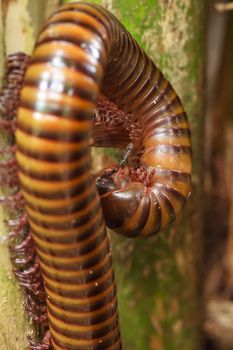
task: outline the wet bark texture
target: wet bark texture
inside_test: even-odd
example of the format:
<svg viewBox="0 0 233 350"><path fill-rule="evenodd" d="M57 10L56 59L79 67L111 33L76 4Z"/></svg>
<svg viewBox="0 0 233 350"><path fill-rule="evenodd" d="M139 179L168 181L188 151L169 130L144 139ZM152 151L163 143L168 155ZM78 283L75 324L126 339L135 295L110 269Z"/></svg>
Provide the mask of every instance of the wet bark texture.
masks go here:
<svg viewBox="0 0 233 350"><path fill-rule="evenodd" d="M187 207L175 226L154 238L143 241L120 238L115 233L110 233L118 287L123 345L124 350L177 350L181 348L187 350L200 350L200 266L201 256L202 168L203 89L203 45L203 0L104 0L95 2L103 5L116 15L155 61L174 86L184 103L191 124L193 148L193 191ZM10 311L10 317L5 316L8 311L2 309L4 304L0 297L0 324L5 323L4 332L0 331L0 349L25 349L26 327L19 328L20 318L26 319L22 311L22 301L14 281L10 286L12 277L8 278L11 268L6 257L0 263L0 290L5 289L5 303ZM25 17L17 15L17 19L21 24L17 30L23 35L14 42L14 26L10 26L16 19L9 18L9 31L12 31L12 45L6 43L6 22L1 45L14 51L19 49L30 52L36 31L46 14L49 1L20 0L7 2L9 7L18 5ZM106 163L111 158L108 153L104 155L100 154L96 163ZM14 337L9 332L13 322L18 335ZM1 258L8 253L6 247L1 246ZM17 312L13 310L16 298L19 298ZM14 297L8 297L11 289ZM7 18L8 9L3 18Z"/></svg>

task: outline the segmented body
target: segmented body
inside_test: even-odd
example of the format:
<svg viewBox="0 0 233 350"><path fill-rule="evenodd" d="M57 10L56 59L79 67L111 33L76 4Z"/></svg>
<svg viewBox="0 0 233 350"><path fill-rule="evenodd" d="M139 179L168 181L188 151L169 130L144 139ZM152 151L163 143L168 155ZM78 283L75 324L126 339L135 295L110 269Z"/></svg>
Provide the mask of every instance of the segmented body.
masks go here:
<svg viewBox="0 0 233 350"><path fill-rule="evenodd" d="M17 146L17 158L21 188L26 204L26 209L39 258L48 298L48 316L54 349L121 349L120 334L118 320L116 291L111 256L99 199L91 168L90 146L92 142L100 146L116 146L125 148L130 141L134 147L128 166L110 169L101 173L96 180L107 225L128 236L151 235L162 229L174 220L190 191L191 154L189 129L185 112L179 99L169 83L114 16L99 6L86 3L74 3L64 6L51 16L38 38L25 79L25 85L22 91L16 136ZM93 134L93 117L99 93L104 94L103 112L99 107L100 131ZM109 103L110 115L121 115L125 121L118 117L118 122L109 124L106 110ZM102 119L106 119L107 137L99 138L103 130Z"/></svg>

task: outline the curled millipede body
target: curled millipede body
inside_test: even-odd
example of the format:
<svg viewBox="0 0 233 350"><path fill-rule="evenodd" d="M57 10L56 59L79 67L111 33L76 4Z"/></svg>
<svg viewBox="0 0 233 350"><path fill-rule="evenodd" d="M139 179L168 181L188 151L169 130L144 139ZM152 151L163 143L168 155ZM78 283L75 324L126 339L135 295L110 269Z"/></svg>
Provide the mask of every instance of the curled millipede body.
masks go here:
<svg viewBox="0 0 233 350"><path fill-rule="evenodd" d="M190 191L191 152L189 127L182 104L170 84L116 18L100 6L81 2L65 5L52 15L39 35L25 78L17 120L16 141L20 183L26 210L41 268L47 294L48 316L52 345L55 350L74 350L121 349L121 343L118 319L116 289L108 240L106 234L100 200L107 225L120 233L131 237L153 235L175 220ZM131 143L127 166L125 158L120 167L115 166L98 174L95 184L92 174L90 148L91 144L99 146L112 146L125 149ZM95 127L93 132L93 118Z"/></svg>

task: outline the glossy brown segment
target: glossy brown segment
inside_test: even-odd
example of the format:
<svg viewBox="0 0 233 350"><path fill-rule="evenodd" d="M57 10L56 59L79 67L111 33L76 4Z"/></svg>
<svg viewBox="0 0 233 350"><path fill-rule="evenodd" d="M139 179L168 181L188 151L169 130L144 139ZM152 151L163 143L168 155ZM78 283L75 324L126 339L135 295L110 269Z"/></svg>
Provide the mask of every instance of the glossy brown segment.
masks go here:
<svg viewBox="0 0 233 350"><path fill-rule="evenodd" d="M170 84L116 18L102 7L88 3L71 3L63 6L51 17L39 35L25 79L25 83L21 96L21 106L18 113L18 127L16 132L19 178L38 255L48 297L48 316L53 348L60 350L121 349L117 307L116 289L110 251L102 214L103 210L107 225L120 233L131 237L153 235L175 220L190 191L191 153L189 125L182 104ZM99 198L92 173L90 149L92 144L125 148L129 142L133 144L133 151L129 158L129 164L105 170L97 176L97 187L101 188L101 198ZM93 133L93 119L96 128Z"/></svg>

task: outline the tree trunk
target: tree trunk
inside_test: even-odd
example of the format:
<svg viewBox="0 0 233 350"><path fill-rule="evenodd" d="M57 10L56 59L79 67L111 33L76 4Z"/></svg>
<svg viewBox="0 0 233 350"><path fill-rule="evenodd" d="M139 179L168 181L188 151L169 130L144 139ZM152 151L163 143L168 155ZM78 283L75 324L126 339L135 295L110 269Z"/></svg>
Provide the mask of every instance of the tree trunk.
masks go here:
<svg viewBox="0 0 233 350"><path fill-rule="evenodd" d="M203 125L202 112L203 96L202 92L203 76L203 56L204 52L202 44L203 36L203 1L199 0L140 0L136 1L130 0L107 0L97 1L116 15L155 61L180 95L187 111L191 125L193 144L193 192L185 211L177 224L169 230L145 241L139 240L131 240L119 237L115 233L110 233L117 280L121 323L124 350L177 350L181 348L187 350L193 350L200 349L200 290L199 285L201 253L201 224L202 168L202 129ZM23 345L10 347L4 339L12 339L6 332L1 344L7 344L1 349L24 349ZM25 338L25 329L21 329L18 335ZM10 321L5 321L10 330ZM34 6L35 1L27 0ZM5 284L0 288L6 288ZM17 288L14 284L13 289Z"/></svg>

